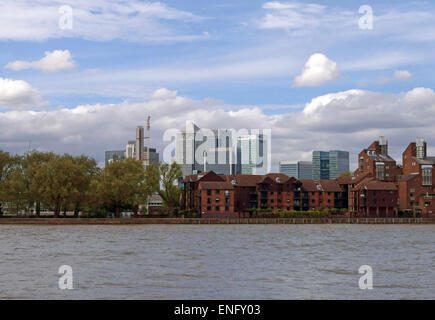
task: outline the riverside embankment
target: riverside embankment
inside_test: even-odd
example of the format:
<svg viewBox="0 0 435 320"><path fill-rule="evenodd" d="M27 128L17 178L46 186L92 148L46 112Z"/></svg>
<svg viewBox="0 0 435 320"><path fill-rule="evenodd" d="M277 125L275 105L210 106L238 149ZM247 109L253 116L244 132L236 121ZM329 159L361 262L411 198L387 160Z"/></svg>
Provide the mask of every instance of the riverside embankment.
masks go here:
<svg viewBox="0 0 435 320"><path fill-rule="evenodd" d="M435 224L435 218L122 218L118 219L94 218L7 218L0 218L0 225L9 225L13 224L20 225L122 225L145 224L203 224L207 225L214 224Z"/></svg>

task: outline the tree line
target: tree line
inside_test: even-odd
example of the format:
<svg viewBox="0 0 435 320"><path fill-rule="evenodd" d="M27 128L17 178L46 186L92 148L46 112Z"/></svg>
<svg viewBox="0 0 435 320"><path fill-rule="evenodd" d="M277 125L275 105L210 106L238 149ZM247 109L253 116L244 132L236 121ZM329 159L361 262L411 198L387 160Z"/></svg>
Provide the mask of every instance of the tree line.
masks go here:
<svg viewBox="0 0 435 320"><path fill-rule="evenodd" d="M59 155L49 152L32 151L22 155L12 155L7 152L0 150L0 216L3 212L1 204L7 204L9 212L18 214L23 211L29 213L33 209L36 216L40 216L43 208L54 212L54 216L66 215L66 211L73 211L76 218L80 212L85 212L91 215L101 215L108 212L114 212L116 217L120 216L121 210L128 209L137 214L139 210L140 205L145 204L151 195L156 193L160 195L169 214L173 214L178 208L181 191L174 181L182 175L180 166L175 162L171 164L163 163L146 166L134 159L114 160L103 168L99 168L95 159L85 156Z"/></svg>

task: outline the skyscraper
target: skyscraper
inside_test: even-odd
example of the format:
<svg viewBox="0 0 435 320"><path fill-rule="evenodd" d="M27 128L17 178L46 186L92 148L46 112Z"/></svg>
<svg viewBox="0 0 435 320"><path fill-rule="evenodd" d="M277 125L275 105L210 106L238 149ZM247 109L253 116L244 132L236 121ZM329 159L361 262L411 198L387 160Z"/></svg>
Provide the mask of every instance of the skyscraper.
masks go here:
<svg viewBox="0 0 435 320"><path fill-rule="evenodd" d="M114 160L120 160L125 159L125 151L123 150L113 150L109 151L105 151L105 165Z"/></svg>
<svg viewBox="0 0 435 320"><path fill-rule="evenodd" d="M297 179L306 179L311 180L312 178L312 162L304 161L293 162L291 161L280 161L279 166L279 172L296 178Z"/></svg>
<svg viewBox="0 0 435 320"><path fill-rule="evenodd" d="M218 174L230 174L235 173L234 152L231 131L223 129L211 130L201 129L192 122L188 122L185 127L176 135L176 142L175 159L177 163L181 165L183 177L189 175L211 170Z"/></svg>
<svg viewBox="0 0 435 320"><path fill-rule="evenodd" d="M349 152L346 151L332 150L327 152L323 151L313 151L312 156L312 177L314 181L323 180L332 180L337 178L342 172L349 171Z"/></svg>
<svg viewBox="0 0 435 320"><path fill-rule="evenodd" d="M136 129L136 160L143 161L144 159L144 127L142 126L138 126Z"/></svg>
<svg viewBox="0 0 435 320"><path fill-rule="evenodd" d="M256 134L242 135L238 137L237 146L237 172L243 174L268 174L268 166L267 145L267 141L268 141L263 133Z"/></svg>

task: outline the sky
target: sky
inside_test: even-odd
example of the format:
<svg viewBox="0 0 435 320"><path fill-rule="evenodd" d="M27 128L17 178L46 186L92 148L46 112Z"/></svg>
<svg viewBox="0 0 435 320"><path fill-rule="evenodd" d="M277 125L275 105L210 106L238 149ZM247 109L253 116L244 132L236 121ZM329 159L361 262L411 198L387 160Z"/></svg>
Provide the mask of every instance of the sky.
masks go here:
<svg viewBox="0 0 435 320"><path fill-rule="evenodd" d="M245 129L272 129L272 169L276 172L280 160L310 160L312 150L345 149L351 153L351 166L355 168L357 154L382 135L389 139L390 153L399 163L405 147L419 135L427 139L429 153L435 154L435 77L435 4L431 1L343 1L175 0L163 1L61 0L2 0L0 7L0 149L13 153L22 153L31 148L59 153L87 154L104 163L104 150L123 150L127 141L134 139L136 126L145 124L147 115L151 116L151 142L162 153L169 143L163 138L167 130L182 128L186 121L194 121L200 128Z"/></svg>

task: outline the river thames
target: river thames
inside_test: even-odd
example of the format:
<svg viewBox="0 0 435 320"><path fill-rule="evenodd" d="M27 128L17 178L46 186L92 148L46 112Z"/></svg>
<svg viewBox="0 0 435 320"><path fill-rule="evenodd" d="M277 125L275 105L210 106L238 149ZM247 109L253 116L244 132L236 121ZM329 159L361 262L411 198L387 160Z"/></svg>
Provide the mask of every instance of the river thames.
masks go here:
<svg viewBox="0 0 435 320"><path fill-rule="evenodd" d="M435 299L435 225L187 225L79 226L0 225L0 299ZM58 272L61 265L70 265L73 271L73 290L59 290L58 281L61 276ZM361 265L370 265L373 271L373 290L360 290L358 283L361 276L358 272Z"/></svg>

